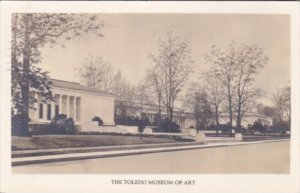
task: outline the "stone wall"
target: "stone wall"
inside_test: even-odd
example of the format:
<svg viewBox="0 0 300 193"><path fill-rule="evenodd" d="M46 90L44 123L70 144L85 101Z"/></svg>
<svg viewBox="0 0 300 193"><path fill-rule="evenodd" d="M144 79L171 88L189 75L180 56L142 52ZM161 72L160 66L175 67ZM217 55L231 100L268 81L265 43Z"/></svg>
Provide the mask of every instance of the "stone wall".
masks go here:
<svg viewBox="0 0 300 193"><path fill-rule="evenodd" d="M90 121L96 116L100 117L103 121L105 125L114 125L114 98L109 96L105 96L90 94L84 94L86 93L82 94L81 104L82 109L81 110L81 117L83 122Z"/></svg>
<svg viewBox="0 0 300 193"><path fill-rule="evenodd" d="M87 122L82 122L80 131L83 132L92 132L109 133L138 133L138 127L136 126L127 126L123 125L109 126L106 125L98 126L98 122L94 121L91 121Z"/></svg>

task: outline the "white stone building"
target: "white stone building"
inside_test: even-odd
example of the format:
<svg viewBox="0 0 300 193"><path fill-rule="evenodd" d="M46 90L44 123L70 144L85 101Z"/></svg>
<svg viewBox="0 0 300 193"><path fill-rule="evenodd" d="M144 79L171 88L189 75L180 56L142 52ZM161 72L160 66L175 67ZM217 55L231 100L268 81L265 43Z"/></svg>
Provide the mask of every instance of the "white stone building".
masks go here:
<svg viewBox="0 0 300 193"><path fill-rule="evenodd" d="M100 117L103 121L105 125L114 125L114 95L104 92L100 91L96 89L81 85L77 83L66 81L51 79L52 83L52 91L55 101L50 101L46 104L41 101L41 98L36 92L35 97L37 98L38 102L34 104L35 106L35 110L30 110L30 115L31 123L48 123L55 115L60 114L65 114L69 117L73 118L76 124L81 124L87 122L89 122L96 116Z"/></svg>
<svg viewBox="0 0 300 193"><path fill-rule="evenodd" d="M248 113L246 113L242 118L241 125L246 128L247 128L248 125L253 125L256 120L260 119L263 125L273 126L273 121L272 117L271 117L257 113L251 112ZM229 117L228 113L224 113L219 116L219 123L221 124L225 124L229 122ZM233 126L236 126L236 121L237 117L235 113L233 116Z"/></svg>
<svg viewBox="0 0 300 193"><path fill-rule="evenodd" d="M253 125L256 120L260 119L262 124L265 125L272 126L273 124L273 119L272 117L260 114L259 113L249 112L250 113L246 113L242 118L241 125L245 128L249 127L247 126L249 125ZM185 129L194 128L196 128L196 120L191 116L187 118L185 122ZM223 114L219 115L219 124L225 124L229 123L229 114L227 113L221 113ZM235 128L236 125L236 121L237 117L236 114L233 114L233 121L232 123ZM215 117L212 117L210 123L212 124L216 124Z"/></svg>
<svg viewBox="0 0 300 193"><path fill-rule="evenodd" d="M126 108L126 114L130 116L139 117L145 117L152 123L156 122L155 121L156 117L158 117L158 106L153 104L143 104L141 108L141 103L137 102L131 102L119 100L115 100L116 109L115 107L116 112L114 112L118 115L122 114L120 109L124 108L125 110ZM174 107L173 116L173 122L174 122L179 125L181 129L185 128L185 123L187 114L184 109L178 105ZM167 117L167 113L165 108L161 106L161 119L166 119Z"/></svg>
<svg viewBox="0 0 300 193"><path fill-rule="evenodd" d="M123 101L116 100L113 94L108 93L89 87L78 84L73 82L51 79L52 83L52 91L55 101L50 101L47 103L43 103L40 96L36 93L35 96L38 102L34 104L35 110L30 109L30 114L31 124L40 123L49 123L54 116L58 114L65 114L74 119L76 125L83 125L82 129L85 130L93 127L94 131L99 129L96 122L90 122L95 116L100 117L103 121L105 126L115 126L114 117L114 113L119 113L115 105ZM192 128L196 128L196 123L192 116L191 112L189 112L181 105L177 104L174 110L174 114L173 121L177 123L182 130ZM252 124L259 119L263 122L261 123L272 126L273 122L272 118L267 116L255 113L246 113L242 120L242 126L246 127ZM153 123L157 114L157 106L144 104L142 111L143 116L147 117ZM140 116L141 111L139 103L134 102L130 102L130 110L129 114L135 116ZM228 113L222 113L219 117L219 124L226 124L229 120ZM162 119L166 118L166 113L164 109L162 109ZM235 114L233 117L233 126L235 126L236 120ZM213 117L211 122L214 122ZM114 129L120 129L119 127Z"/></svg>

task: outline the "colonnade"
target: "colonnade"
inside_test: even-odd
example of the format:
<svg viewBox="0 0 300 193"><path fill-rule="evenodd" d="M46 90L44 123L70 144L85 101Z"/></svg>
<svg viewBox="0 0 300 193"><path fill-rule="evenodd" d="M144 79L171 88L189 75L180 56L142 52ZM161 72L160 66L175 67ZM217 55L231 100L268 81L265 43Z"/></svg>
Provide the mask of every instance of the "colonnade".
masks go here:
<svg viewBox="0 0 300 193"><path fill-rule="evenodd" d="M80 121L81 119L81 97L61 94L54 94L54 101L48 101L47 103L43 103L40 96L36 94L37 102L35 105L36 113L36 119L39 120L45 120L43 121L51 120L55 115L60 114L66 114L67 118L72 117L74 121Z"/></svg>
<svg viewBox="0 0 300 193"><path fill-rule="evenodd" d="M173 121L177 124L182 128L184 128L185 124L185 117L178 115L174 115L173 117ZM146 118L149 119L150 122L154 122L155 121L155 117L159 114L155 113L147 113L145 112L143 113ZM167 118L167 115L163 113L162 112L161 117L162 120Z"/></svg>

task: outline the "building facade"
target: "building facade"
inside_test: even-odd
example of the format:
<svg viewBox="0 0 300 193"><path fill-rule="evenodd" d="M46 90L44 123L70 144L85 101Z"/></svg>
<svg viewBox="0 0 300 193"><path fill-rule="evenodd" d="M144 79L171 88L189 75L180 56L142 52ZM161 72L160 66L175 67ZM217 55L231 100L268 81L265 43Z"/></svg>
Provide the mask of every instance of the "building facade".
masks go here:
<svg viewBox="0 0 300 193"><path fill-rule="evenodd" d="M153 104L141 104L138 102L128 101L116 100L115 103L115 114L121 116L123 115L137 117L143 117L147 118L150 122L154 124L157 119L158 115L158 106ZM174 122L181 127L179 128L185 128L185 123L187 115L187 114L184 109L178 106L174 108L173 117L173 122ZM166 110L163 106L161 109L161 120L163 120L167 118L167 114Z"/></svg>
<svg viewBox="0 0 300 193"><path fill-rule="evenodd" d="M54 116L60 114L65 114L73 119L77 125L82 125L84 126L90 124L93 118L97 116L101 118L105 126L115 126L114 118L115 114L120 116L124 115L138 117L146 117L154 126L158 116L158 106L151 104L141 104L137 102L116 100L114 95L109 93L103 92L96 89L78 84L73 82L51 79L52 83L52 92L55 100L44 103L38 93L34 94L37 101L34 105L34 111L32 108L29 113L31 124L38 123L49 123ZM191 112L184 108L182 104L178 103L174 108L173 117L173 121L180 126L181 130L192 128L196 128L196 122ZM255 113L248 113L243 116L242 122L242 126L246 128L248 125L252 125L256 120L261 119L262 124L271 126L273 125L273 121L271 117ZM222 113L219 117L219 124L227 124L229 121L228 113ZM166 110L162 106L161 113L161 118L162 120L167 118ZM234 114L233 119L233 126L236 126L236 117ZM212 118L211 124L214 122L214 118Z"/></svg>
<svg viewBox="0 0 300 193"><path fill-rule="evenodd" d="M241 125L245 128L249 127L247 126L249 125L253 125L255 121L259 120L260 119L262 124L265 125L272 126L273 124L273 118L268 116L257 113L251 112L247 113L242 117ZM227 124L229 121L229 115L228 113L224 113L219 116L219 123L222 124ZM233 126L236 126L236 121L237 117L236 114L233 114Z"/></svg>
<svg viewBox="0 0 300 193"><path fill-rule="evenodd" d="M260 120L263 125L272 126L273 124L273 119L272 117L260 114L259 113L249 112L250 113L246 113L242 118L241 125L245 128L246 128L251 125L253 125L255 121ZM187 116L185 123L186 127L184 128L196 128L196 121L193 117L189 116L188 118ZM219 115L219 120L218 118L219 124L220 124L224 125L229 123L229 114L227 113L223 113ZM236 127L237 124L236 123L237 118L236 114L233 114L233 119L232 126L235 127ZM209 124L213 124L216 125L215 117L211 117L210 120Z"/></svg>
<svg viewBox="0 0 300 193"><path fill-rule="evenodd" d="M38 93L35 93L35 97L38 101L34 105L35 110L31 110L29 115L32 123L45 123L49 122L55 115L60 114L65 114L69 117L73 118L76 124L80 124L86 122L90 122L95 116L100 117L103 121L105 125L114 125L114 95L100 91L96 89L84 86L77 83L66 81L51 79L52 83L52 91L55 101L47 101L47 103L43 103L41 98Z"/></svg>

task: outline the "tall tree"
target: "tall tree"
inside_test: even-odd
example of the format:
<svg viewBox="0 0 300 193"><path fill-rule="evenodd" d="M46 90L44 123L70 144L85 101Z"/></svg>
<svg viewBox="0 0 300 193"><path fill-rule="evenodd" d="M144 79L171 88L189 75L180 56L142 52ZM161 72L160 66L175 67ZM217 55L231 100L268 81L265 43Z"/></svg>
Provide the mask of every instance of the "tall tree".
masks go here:
<svg viewBox="0 0 300 193"><path fill-rule="evenodd" d="M157 110L158 112L157 114L156 125L159 126L161 122L162 103L163 98L163 92L162 77L161 70L160 72L155 66L147 70L146 79L149 91L148 93L149 95L149 101L157 106Z"/></svg>
<svg viewBox="0 0 300 193"><path fill-rule="evenodd" d="M255 98L261 95L260 91L251 87L255 79L255 75L258 74L260 69L266 64L268 59L264 54L262 49L256 45L252 45L248 46L240 45L236 50L235 57L235 61L237 70L237 74L235 82L237 91L237 130L241 132L241 123L243 115L247 110L250 102L252 107Z"/></svg>
<svg viewBox="0 0 300 193"><path fill-rule="evenodd" d="M105 62L102 57L98 57L91 56L87 57L79 70L79 77L82 83L88 86L99 89L99 90L108 92L112 92L113 88L112 73L112 68L111 64Z"/></svg>
<svg viewBox="0 0 300 193"><path fill-rule="evenodd" d="M215 73L214 75L214 71L207 71L202 75L201 79L204 84L204 90L205 90L208 102L209 102L213 112L216 124L216 130L218 136L219 134L219 116L221 113L221 108L226 96L226 90L222 84L219 79L217 79Z"/></svg>
<svg viewBox="0 0 300 193"><path fill-rule="evenodd" d="M251 86L255 80L255 76L264 65L267 61L267 57L263 53L262 49L256 45L240 45L238 46L234 43L230 43L227 49L223 49L219 47L213 46L212 51L205 56L207 62L213 66L212 70L214 73L216 78L220 80L225 87L227 91L227 104L229 115L229 128L232 135L232 131L233 115L235 110L237 114L237 127L240 132L242 116L247 108L248 108L250 101L253 102L254 97L256 92L254 90ZM255 96L260 96L258 94Z"/></svg>
<svg viewBox="0 0 300 193"><path fill-rule="evenodd" d="M212 46L212 50L207 54L204 56L206 60L207 64L208 64L212 66L212 70L215 74L215 78L220 80L222 85L226 88L227 95L227 106L229 114L229 125L230 135L232 135L233 112L233 100L235 88L236 88L234 84L234 78L236 77L237 71L235 60L236 55L235 54L236 52L235 47L233 43L231 43L228 48L224 50L220 47L215 46Z"/></svg>
<svg viewBox="0 0 300 193"><path fill-rule="evenodd" d="M173 116L174 102L178 96L182 89L192 70L191 64L194 62L191 60L189 44L187 41L180 41L179 38L173 36L171 32L168 32L166 40L158 40L158 55L150 55L150 57L155 64L155 66L161 73L161 77L163 88L163 102L166 108L167 112L167 116L168 126L167 130L172 131L171 124L173 120Z"/></svg>
<svg viewBox="0 0 300 193"><path fill-rule="evenodd" d="M204 129L207 124L209 123L212 113L211 104L210 104L208 96L204 88L198 83L193 82L189 87L185 98L185 106L186 106L193 112L193 116L196 121L196 127L198 133L199 129Z"/></svg>
<svg viewBox="0 0 300 193"><path fill-rule="evenodd" d="M29 135L28 123L29 119L29 109L33 106L31 105L36 99L31 94L32 91L36 91L42 96L44 100L53 100L51 89L51 82L48 77L47 72L43 72L42 69L36 67L35 65L41 62L41 56L40 49L46 45L55 45L59 41L63 39L69 40L88 32L93 31L95 35L102 37L100 30L103 26L98 16L94 14L59 14L37 13L14 13L12 16L12 46L11 50L12 74L12 100L13 108L22 118L22 135Z"/></svg>

